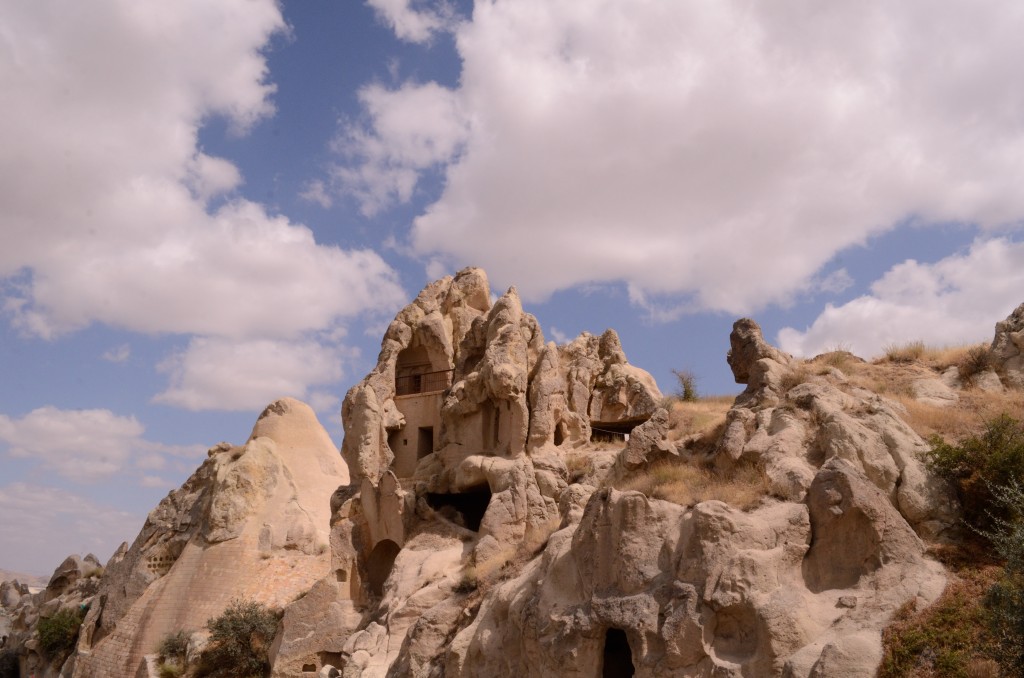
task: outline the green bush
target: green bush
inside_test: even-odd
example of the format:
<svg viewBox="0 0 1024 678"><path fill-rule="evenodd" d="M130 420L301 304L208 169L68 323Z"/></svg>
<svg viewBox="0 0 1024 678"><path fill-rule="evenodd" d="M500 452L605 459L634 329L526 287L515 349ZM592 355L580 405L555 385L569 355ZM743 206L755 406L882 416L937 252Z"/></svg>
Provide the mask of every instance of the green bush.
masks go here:
<svg viewBox="0 0 1024 678"><path fill-rule="evenodd" d="M39 637L39 646L44 656L49 660L62 660L68 656L74 648L77 641L79 630L83 620L83 615L78 610L62 609L51 617L39 619L37 630Z"/></svg>
<svg viewBox="0 0 1024 678"><path fill-rule="evenodd" d="M158 651L159 655L165 659L177 660L184 664L187 657L191 634L183 630L179 630L164 637L160 644Z"/></svg>
<svg viewBox="0 0 1024 678"><path fill-rule="evenodd" d="M995 527L985 534L993 544L1000 556L1006 559L1005 571L1001 579L989 589L984 599L989 627L995 638L996 646L994 654L1007 676L1024 676L1024 486L1013 480L1008 486L992 488L994 501L1009 515L1010 519L994 518Z"/></svg>
<svg viewBox="0 0 1024 678"><path fill-rule="evenodd" d="M987 423L981 435L968 437L958 444L948 444L936 435L931 438L931 448L926 457L927 465L937 474L954 482L963 508L965 523L984 534L994 526L996 521L1010 519L1009 508L997 500L993 493L1014 483L1024 483L1024 424L1005 413Z"/></svg>
<svg viewBox="0 0 1024 678"><path fill-rule="evenodd" d="M198 675L231 678L263 677L269 675L270 667L267 653L277 631L279 615L258 602L252 601L234 600L220 616L207 622L207 627L211 634L207 648L201 652Z"/></svg>

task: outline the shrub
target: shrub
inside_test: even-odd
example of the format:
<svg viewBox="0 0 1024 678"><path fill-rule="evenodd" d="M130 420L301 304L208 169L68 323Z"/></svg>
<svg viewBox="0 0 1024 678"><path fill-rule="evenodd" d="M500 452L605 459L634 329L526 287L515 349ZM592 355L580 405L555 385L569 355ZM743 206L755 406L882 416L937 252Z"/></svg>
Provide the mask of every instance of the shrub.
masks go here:
<svg viewBox="0 0 1024 678"><path fill-rule="evenodd" d="M969 348L965 355L958 364L958 369L961 379L966 383L971 383L974 377L992 367L993 361L990 346L983 344Z"/></svg>
<svg viewBox="0 0 1024 678"><path fill-rule="evenodd" d="M987 422L981 435L968 436L958 444L948 444L936 435L931 438L931 448L926 457L927 464L933 471L955 483L963 508L965 522L974 529L984 532L993 527L993 520L1007 520L1010 516L1008 506L998 500L994 493L1015 483L1024 482L1024 424L1005 413Z"/></svg>
<svg viewBox="0 0 1024 678"><path fill-rule="evenodd" d="M1003 577L989 589L984 600L989 628L995 638L994 656L1008 676L1024 676L1024 486L1014 479L1006 486L992 488L994 502L1005 510L1011 519L994 518L995 528L985 533L1001 557L1007 559Z"/></svg>
<svg viewBox="0 0 1024 678"><path fill-rule="evenodd" d="M62 660L70 654L78 640L78 630L82 625L83 615L77 610L60 610L53 616L40 619L36 629L39 634L39 649L43 651L43 656L50 660Z"/></svg>
<svg viewBox="0 0 1024 678"><path fill-rule="evenodd" d="M891 344L884 347L885 359L890 362L897 363L908 363L920 360L925 355L926 347L923 341L913 341L902 344Z"/></svg>
<svg viewBox="0 0 1024 678"><path fill-rule="evenodd" d="M243 678L269 676L270 667L267 653L277 631L279 615L256 601L233 600L221 615L208 621L206 626L210 632L209 644L200 656L198 676L219 676L229 678Z"/></svg>
<svg viewBox="0 0 1024 678"><path fill-rule="evenodd" d="M159 655L165 660L174 660L184 665L186 662L191 636L189 632L183 630L179 630L164 637L159 646L158 651Z"/></svg>
<svg viewBox="0 0 1024 678"><path fill-rule="evenodd" d="M697 381L696 375L692 372L688 370L671 370L678 380L679 388L676 395L684 402L693 402L698 400L698 393L696 385Z"/></svg>

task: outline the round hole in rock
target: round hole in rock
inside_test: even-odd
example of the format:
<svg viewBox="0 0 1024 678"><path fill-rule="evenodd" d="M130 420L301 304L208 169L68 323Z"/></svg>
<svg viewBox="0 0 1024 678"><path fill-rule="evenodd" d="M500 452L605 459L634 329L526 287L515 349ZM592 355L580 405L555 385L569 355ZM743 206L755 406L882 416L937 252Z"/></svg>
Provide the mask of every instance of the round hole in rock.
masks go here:
<svg viewBox="0 0 1024 678"><path fill-rule="evenodd" d="M479 531L481 523L490 501L491 496L490 487L485 484L481 486L462 493L427 493L426 499L429 506L443 515L452 511L458 514L450 516L454 518L460 518L463 525L473 531ZM457 519L453 522L461 522Z"/></svg>
<svg viewBox="0 0 1024 678"><path fill-rule="evenodd" d="M602 678L627 678L633 676L635 672L631 650L624 630L616 628L609 628L606 632L604 646L602 668Z"/></svg>
<svg viewBox="0 0 1024 678"><path fill-rule="evenodd" d="M392 569L400 548L395 542L385 539L378 543L371 552L367 561L368 581L370 588L374 595L379 596L383 595L383 587Z"/></svg>

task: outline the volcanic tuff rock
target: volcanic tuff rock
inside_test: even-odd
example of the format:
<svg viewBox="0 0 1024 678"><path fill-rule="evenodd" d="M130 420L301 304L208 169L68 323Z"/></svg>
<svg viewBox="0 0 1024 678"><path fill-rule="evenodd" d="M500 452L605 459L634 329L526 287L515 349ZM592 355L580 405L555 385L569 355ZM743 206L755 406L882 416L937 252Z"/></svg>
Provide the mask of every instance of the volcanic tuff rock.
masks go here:
<svg viewBox="0 0 1024 678"><path fill-rule="evenodd" d="M1024 387L1024 304L1021 304L1004 320L996 324L994 337L991 348L994 361L1007 386L1020 389Z"/></svg>
<svg viewBox="0 0 1024 678"><path fill-rule="evenodd" d="M66 658L46 658L40 649L38 637L34 633L40 619L48 619L65 609L79 614L91 604L98 589L103 568L94 555L88 554L84 558L75 554L67 557L54 571L45 587L36 593L30 593L28 587L16 581L4 581L0 586L0 605L10 617L10 629L2 634L8 637L3 647L17 651L20 656L21 665L25 675L33 674L43 678L50 676L69 675L75 664L75 656L68 657L65 666L60 663Z"/></svg>
<svg viewBox="0 0 1024 678"><path fill-rule="evenodd" d="M946 584L942 567L925 557L922 539L945 535L956 522L957 508L949 487L928 474L918 457L925 443L897 416L896 404L848 384L837 370L818 377L764 340L755 321L743 319L734 326L729 361L738 382L748 385L709 447L692 447L693 440L674 440L653 379L626 362L615 333L582 336L562 347L544 341L535 319L524 312L513 287L490 307L484 272L471 269L429 285L387 330L377 367L344 399L345 452L354 480L332 496L334 573L288 610L274 675L287 676L299 666L338 671L347 678L385 676L600 675L604 667L633 665L638 675L873 675L881 656L880 631L900 604L935 600ZM770 493L748 512L715 500L684 506L613 488L623 478L648 472L655 464L715 463L724 478L750 463L764 469ZM633 430L624 447L592 442L590 434Z"/></svg>
<svg viewBox="0 0 1024 678"><path fill-rule="evenodd" d="M329 497L337 486L348 482L348 472L331 440L307 405L287 397L270 405L261 414L246 445L238 447L223 443L211 449L207 459L181 488L170 493L148 516L144 527L130 548L124 545L107 565L102 583L82 627L75 677L135 676L144 654L152 652L165 635L181 630L201 630L209 618L219 615L233 598L251 598L271 606L284 606L328 571Z"/></svg>

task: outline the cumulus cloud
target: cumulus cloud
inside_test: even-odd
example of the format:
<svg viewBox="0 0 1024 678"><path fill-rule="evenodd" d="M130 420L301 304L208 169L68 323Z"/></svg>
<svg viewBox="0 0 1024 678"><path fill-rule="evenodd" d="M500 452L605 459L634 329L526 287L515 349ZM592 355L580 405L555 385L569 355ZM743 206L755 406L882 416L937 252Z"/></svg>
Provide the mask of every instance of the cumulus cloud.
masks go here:
<svg viewBox="0 0 1024 678"><path fill-rule="evenodd" d="M417 43L428 42L437 32L451 28L454 21L454 11L447 2L435 2L432 8L423 6L427 4L424 0L367 0L367 4L373 8L380 20L390 27L399 39Z"/></svg>
<svg viewBox="0 0 1024 678"><path fill-rule="evenodd" d="M237 135L274 112L263 50L272 36L287 29L275 0L184 0L180 2L101 0L87 5L43 0L6 7L0 50L0 89L13 94L0 110L0 230L5 236L0 253L0 304L15 326L26 334L49 338L97 323L150 334L171 333L243 340L292 338L324 329L367 309L396 306L404 297L394 271L374 252L319 245L310 230L236 194L244 178L230 161L203 153L197 143L199 127L211 116L226 116Z"/></svg>
<svg viewBox="0 0 1024 678"><path fill-rule="evenodd" d="M92 552L103 562L112 555L121 542L132 540L143 524L144 514L138 515L97 503L61 488L17 482L0 487L0 514L5 517L0 523L0 550L4 555L5 567L29 573L48 574L70 553L77 552L83 555Z"/></svg>
<svg viewBox="0 0 1024 678"><path fill-rule="evenodd" d="M49 405L35 409L19 418L0 414L0 442L4 443L11 457L37 460L45 467L68 479L84 482L92 482L123 470L136 455L145 460L144 464L153 465L152 455L166 455L194 458L200 457L204 450L199 446L172 446L146 440L143 436L145 428L135 417L118 415L106 409L64 410Z"/></svg>
<svg viewBox="0 0 1024 678"><path fill-rule="evenodd" d="M1016 242L1003 238L976 241L968 252L954 255L929 265L909 259L893 267L870 287L870 293L840 306L828 305L809 327L802 331L792 328L781 329L778 339L781 349L798 355L812 356L841 344L848 345L855 354L868 357L880 354L886 345L918 340L935 345L992 341L994 323L1005 318L1021 301L1024 288L1024 242Z"/></svg>
<svg viewBox="0 0 1024 678"><path fill-rule="evenodd" d="M311 386L334 382L341 378L343 361L350 357L342 347L313 340L284 341L263 339L246 341L226 340L214 337L198 337L192 339L186 348L162 362L158 369L169 375L170 386L154 398L156 402L194 410L216 409L225 410L252 410L261 408L280 397L289 396L304 400L313 398L320 407L334 404L325 400L324 394L309 390Z"/></svg>
<svg viewBox="0 0 1024 678"><path fill-rule="evenodd" d="M460 149L468 133L467 121L460 110L459 98L453 92L434 83L423 84L407 83L395 91L376 84L364 87L358 95L370 119L370 128L349 124L332 144L335 150L355 159L355 165L337 165L333 171L333 181L358 200L365 215L371 216L393 203L410 201L421 172L450 160Z"/></svg>
<svg viewBox="0 0 1024 678"><path fill-rule="evenodd" d="M417 147L432 147L444 170L443 193L415 222L410 241L422 256L451 266L471 262L484 266L499 285L515 281L529 300L581 283L625 282L636 300L668 295L679 308L744 313L771 303L786 303L805 290L835 253L904 222L971 222L983 229L1019 225L1024 214L1024 92L1014 65L1024 60L1024 7L1012 2L892 3L704 3L598 0L477 2L471 19L455 29L463 68L456 89L430 91L445 119L426 118L417 132ZM364 99L370 123L348 141L363 161L351 163L350 171L365 178L364 209L410 199L420 176L435 165L418 161L392 162L408 148L409 95L433 86L408 84ZM842 278L831 278L829 289L842 287Z"/></svg>

